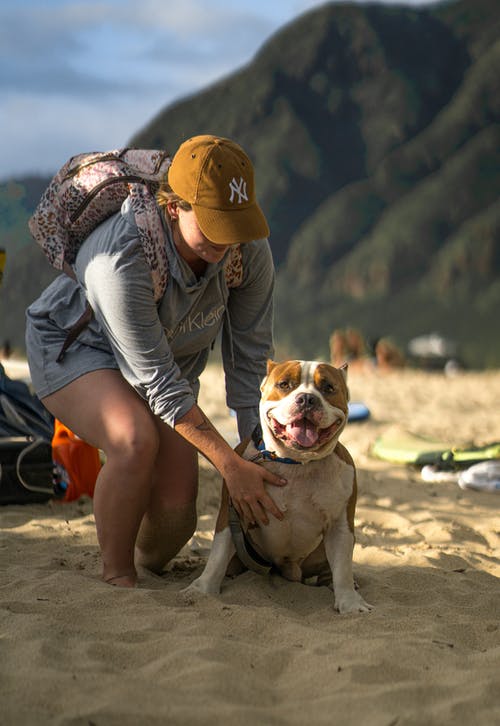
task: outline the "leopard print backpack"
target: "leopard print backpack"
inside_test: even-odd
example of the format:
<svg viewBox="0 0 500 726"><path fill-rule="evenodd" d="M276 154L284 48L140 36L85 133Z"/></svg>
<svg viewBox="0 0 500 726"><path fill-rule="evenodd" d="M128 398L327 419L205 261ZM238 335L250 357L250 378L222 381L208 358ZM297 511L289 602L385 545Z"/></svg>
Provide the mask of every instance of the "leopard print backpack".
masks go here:
<svg viewBox="0 0 500 726"><path fill-rule="evenodd" d="M155 197L161 182L165 180L171 160L166 151L123 148L105 152L94 152L81 154L71 157L52 179L28 223L32 235L54 267L74 277L71 266L74 261L80 245L95 228L118 210L127 197L134 215L141 243L151 271L154 295L156 303L162 298L168 282L168 262L165 248L163 227ZM231 288L240 285L243 277L242 260L240 245L235 245L231 250L225 269L226 284ZM93 316L89 305L86 312L70 331L57 360L62 360L65 351Z"/></svg>

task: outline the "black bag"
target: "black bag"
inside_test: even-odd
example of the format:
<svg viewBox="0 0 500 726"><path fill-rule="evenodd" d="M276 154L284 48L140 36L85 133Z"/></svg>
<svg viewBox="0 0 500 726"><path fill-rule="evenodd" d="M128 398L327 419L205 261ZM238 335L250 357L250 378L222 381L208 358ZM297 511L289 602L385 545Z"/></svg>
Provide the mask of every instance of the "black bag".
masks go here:
<svg viewBox="0 0 500 726"><path fill-rule="evenodd" d="M0 436L26 436L45 439L51 441L54 428L54 419L36 396L31 393L27 384L20 380L11 380L0 363Z"/></svg>
<svg viewBox="0 0 500 726"><path fill-rule="evenodd" d="M40 439L21 436L17 437L0 437L0 505L13 504L42 503L56 496L54 473L54 464L52 458L52 448L50 442Z"/></svg>
<svg viewBox="0 0 500 726"><path fill-rule="evenodd" d="M52 454L53 418L24 382L10 379L0 364L0 505L13 504L41 503L65 493L59 491Z"/></svg>

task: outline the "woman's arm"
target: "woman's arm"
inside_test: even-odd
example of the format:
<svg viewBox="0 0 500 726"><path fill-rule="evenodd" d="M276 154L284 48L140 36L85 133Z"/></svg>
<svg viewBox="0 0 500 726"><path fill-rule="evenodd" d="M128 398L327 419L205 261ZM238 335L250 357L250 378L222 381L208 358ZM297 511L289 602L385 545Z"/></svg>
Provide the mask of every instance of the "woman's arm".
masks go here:
<svg viewBox="0 0 500 726"><path fill-rule="evenodd" d="M275 273L271 251L267 240L258 240L241 246L243 260L243 279L241 285L231 289L228 301L228 316L223 332L222 347L226 384L228 406L237 411L239 432L242 439L250 435L258 420L258 408L260 397L260 385L266 373L267 360L273 355L273 296Z"/></svg>
<svg viewBox="0 0 500 726"><path fill-rule="evenodd" d="M151 272L143 253L141 244L134 234L135 230L126 224L118 215L97 229L80 248L75 265L76 273L97 320L111 347L123 376L147 402L153 413L171 425L191 408L195 401L190 385L182 376L174 358L159 317L153 294Z"/></svg>

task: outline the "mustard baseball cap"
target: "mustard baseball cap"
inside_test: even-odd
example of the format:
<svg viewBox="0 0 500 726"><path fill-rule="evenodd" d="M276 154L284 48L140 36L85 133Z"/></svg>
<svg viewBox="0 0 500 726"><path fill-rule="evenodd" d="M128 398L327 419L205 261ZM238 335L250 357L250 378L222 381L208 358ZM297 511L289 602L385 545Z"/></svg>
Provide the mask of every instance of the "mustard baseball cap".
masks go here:
<svg viewBox="0 0 500 726"><path fill-rule="evenodd" d="M213 243L224 245L242 243L267 237L269 233L269 228L265 217L256 200L253 167L249 158L239 145L228 139L211 135L200 135L189 139L180 146L175 154L168 172L168 182L172 190L180 197L191 205L202 233Z"/></svg>

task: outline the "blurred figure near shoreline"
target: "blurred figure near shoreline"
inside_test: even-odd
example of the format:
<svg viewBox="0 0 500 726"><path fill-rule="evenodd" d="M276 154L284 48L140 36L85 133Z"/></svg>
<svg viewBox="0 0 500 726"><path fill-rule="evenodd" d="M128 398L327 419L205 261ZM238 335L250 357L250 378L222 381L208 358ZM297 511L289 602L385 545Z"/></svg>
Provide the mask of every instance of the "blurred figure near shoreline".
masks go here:
<svg viewBox="0 0 500 726"><path fill-rule="evenodd" d="M344 329L335 329L331 335L329 343L330 349L330 361L332 365L338 368L347 363L350 370L356 370L369 369L373 367L373 362L367 351L366 345L362 335L357 329L351 328Z"/></svg>
<svg viewBox="0 0 500 726"><path fill-rule="evenodd" d="M375 371L388 372L392 370L400 370L406 366L406 361L404 355L397 345L388 337L377 338L372 342L367 344L359 330L352 328L334 330L330 338L330 363L337 368L347 363L350 370L366 371L370 372Z"/></svg>
<svg viewBox="0 0 500 726"><path fill-rule="evenodd" d="M405 356L396 344L389 337L382 337L375 342L374 347L374 351L375 365L377 369L383 372L388 372L394 370L400 370L406 366Z"/></svg>

